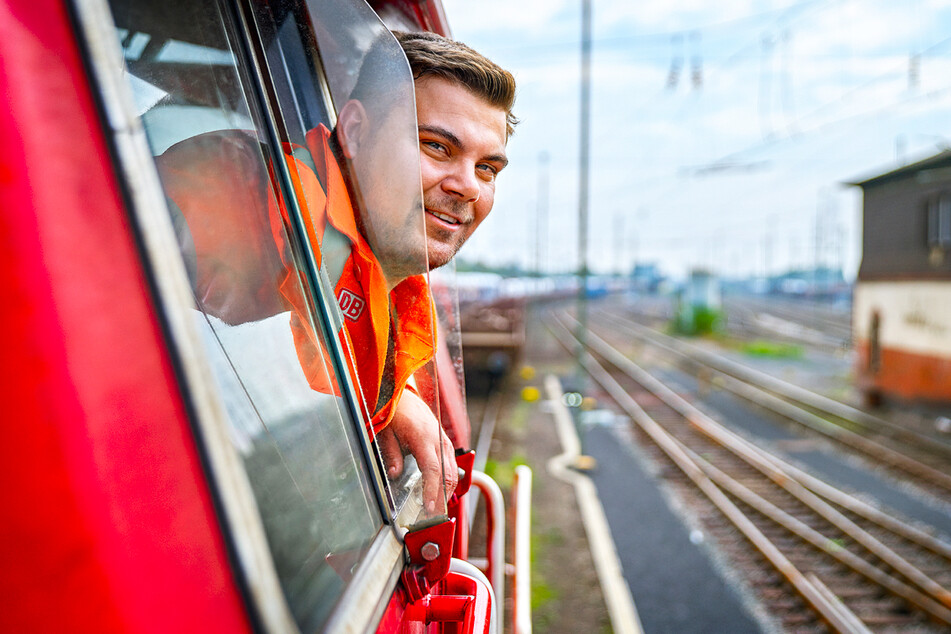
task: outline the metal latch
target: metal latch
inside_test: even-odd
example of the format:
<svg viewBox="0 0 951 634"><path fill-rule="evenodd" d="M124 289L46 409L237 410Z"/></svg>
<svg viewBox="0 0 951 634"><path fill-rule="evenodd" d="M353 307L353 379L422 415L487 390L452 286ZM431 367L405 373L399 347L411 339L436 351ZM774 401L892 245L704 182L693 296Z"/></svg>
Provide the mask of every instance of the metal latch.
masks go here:
<svg viewBox="0 0 951 634"><path fill-rule="evenodd" d="M455 519L447 518L434 524L415 529L405 535L404 544L411 564L403 571L402 579L411 601L415 602L430 594L433 587L446 576L450 568L455 527Z"/></svg>

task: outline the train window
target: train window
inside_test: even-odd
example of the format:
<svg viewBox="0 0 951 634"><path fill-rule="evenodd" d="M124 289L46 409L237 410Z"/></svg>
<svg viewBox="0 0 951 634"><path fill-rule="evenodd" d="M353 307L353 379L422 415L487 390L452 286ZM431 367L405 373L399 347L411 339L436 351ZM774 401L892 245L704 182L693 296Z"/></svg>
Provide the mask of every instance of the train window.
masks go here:
<svg viewBox="0 0 951 634"><path fill-rule="evenodd" d="M198 0L183 5L151 0L112 0L111 5L126 60L128 77L146 132L194 292L194 314L228 418L231 441L242 458L264 526L273 560L290 609L302 630L317 630L325 623L352 572L383 523L361 439L363 421L353 421L351 406L341 398L332 352L311 307L320 305L302 271L309 270L282 201L288 200L275 175L286 150L268 142L260 100L255 95L231 8L216 0ZM327 123L327 109L310 108L307 123Z"/></svg>
<svg viewBox="0 0 951 634"><path fill-rule="evenodd" d="M252 15L274 89L272 109L286 144L287 165L311 241L319 243L319 255L326 274L325 293L337 298L348 333L347 342L373 432L384 427L392 411L394 396L407 381L433 384L431 363L420 369L414 360L432 355L432 304L425 274L428 270L420 177L413 80L400 45L365 3L346 0L286 0L254 4ZM411 494L418 473L408 456L409 465L390 486L396 508L401 509ZM420 394L435 400L435 390L416 390Z"/></svg>

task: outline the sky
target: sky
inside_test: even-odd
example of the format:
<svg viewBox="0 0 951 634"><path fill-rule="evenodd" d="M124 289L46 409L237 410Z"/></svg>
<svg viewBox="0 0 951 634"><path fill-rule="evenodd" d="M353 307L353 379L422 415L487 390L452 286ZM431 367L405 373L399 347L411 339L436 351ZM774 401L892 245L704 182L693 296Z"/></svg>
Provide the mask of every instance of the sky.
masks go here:
<svg viewBox="0 0 951 634"><path fill-rule="evenodd" d="M635 262L656 264L670 276L681 277L696 268L712 269L726 276L758 276L817 265L839 267L853 279L861 257L861 190L847 184L944 151L951 141L951 0L671 0L664 2L593 0L588 263L593 272L629 271ZM522 120L508 146L510 164L499 177L494 211L459 254L463 259L493 265L517 264L551 273L578 270L580 118L581 0L442 0L454 35L514 73L518 84L516 115Z"/></svg>

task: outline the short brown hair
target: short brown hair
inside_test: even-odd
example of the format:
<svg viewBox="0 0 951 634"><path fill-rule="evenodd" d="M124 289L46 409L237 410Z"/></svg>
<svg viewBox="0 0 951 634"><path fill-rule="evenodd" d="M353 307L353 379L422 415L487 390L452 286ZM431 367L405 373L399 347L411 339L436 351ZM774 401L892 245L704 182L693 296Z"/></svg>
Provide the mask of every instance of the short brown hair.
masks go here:
<svg viewBox="0 0 951 634"><path fill-rule="evenodd" d="M414 79L418 80L427 75L435 75L461 84L488 103L505 111L507 127L507 137L511 136L518 121L512 112L516 94L516 83L512 74L463 43L429 32L405 32L393 31L408 59Z"/></svg>

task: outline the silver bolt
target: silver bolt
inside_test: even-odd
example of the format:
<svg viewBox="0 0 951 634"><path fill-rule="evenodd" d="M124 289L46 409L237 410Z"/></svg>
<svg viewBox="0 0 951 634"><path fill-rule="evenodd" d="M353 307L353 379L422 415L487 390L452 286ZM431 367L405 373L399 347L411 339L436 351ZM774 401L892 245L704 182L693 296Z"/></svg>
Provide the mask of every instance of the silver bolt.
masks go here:
<svg viewBox="0 0 951 634"><path fill-rule="evenodd" d="M440 556L440 550L437 544L432 542L426 542L421 548L421 554L424 560L432 562Z"/></svg>

